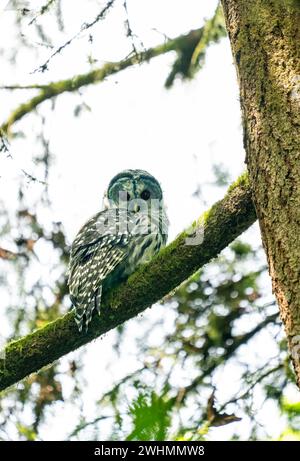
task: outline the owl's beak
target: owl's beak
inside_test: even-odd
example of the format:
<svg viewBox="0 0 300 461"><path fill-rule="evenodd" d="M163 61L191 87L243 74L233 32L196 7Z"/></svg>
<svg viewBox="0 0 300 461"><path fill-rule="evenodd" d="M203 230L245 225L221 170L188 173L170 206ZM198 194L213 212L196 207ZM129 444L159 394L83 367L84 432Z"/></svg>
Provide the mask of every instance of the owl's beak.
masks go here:
<svg viewBox="0 0 300 461"><path fill-rule="evenodd" d="M131 210L135 213L139 212L140 210L140 205L138 203L134 203L133 210Z"/></svg>

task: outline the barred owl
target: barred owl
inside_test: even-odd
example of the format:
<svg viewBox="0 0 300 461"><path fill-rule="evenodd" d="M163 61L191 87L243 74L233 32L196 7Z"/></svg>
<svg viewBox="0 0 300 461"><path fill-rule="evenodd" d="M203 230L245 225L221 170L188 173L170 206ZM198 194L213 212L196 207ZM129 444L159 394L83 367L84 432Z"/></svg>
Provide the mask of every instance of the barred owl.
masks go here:
<svg viewBox="0 0 300 461"><path fill-rule="evenodd" d="M103 210L88 220L78 233L71 247L68 282L71 300L75 309L75 319L80 332L85 324L86 332L94 310L100 315L101 309L101 297L102 291L127 278L140 265L148 261L166 244L168 228L168 221L164 205L162 190L157 180L144 170L125 170L113 177L109 184L103 200Z"/></svg>

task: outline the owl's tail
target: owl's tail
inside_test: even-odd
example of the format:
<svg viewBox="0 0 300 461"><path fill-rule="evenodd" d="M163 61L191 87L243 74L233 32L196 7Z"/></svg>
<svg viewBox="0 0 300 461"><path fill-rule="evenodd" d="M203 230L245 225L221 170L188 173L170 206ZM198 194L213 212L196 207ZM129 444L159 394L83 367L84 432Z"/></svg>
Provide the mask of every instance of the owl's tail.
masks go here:
<svg viewBox="0 0 300 461"><path fill-rule="evenodd" d="M70 297L75 309L75 321L77 325L79 332L81 332L85 323L85 330L87 333L90 322L91 322L94 309L96 309L99 315L101 311L101 304L102 288L101 284L95 292L94 292L92 296L87 299L80 299L80 297L74 298L76 297L70 296Z"/></svg>

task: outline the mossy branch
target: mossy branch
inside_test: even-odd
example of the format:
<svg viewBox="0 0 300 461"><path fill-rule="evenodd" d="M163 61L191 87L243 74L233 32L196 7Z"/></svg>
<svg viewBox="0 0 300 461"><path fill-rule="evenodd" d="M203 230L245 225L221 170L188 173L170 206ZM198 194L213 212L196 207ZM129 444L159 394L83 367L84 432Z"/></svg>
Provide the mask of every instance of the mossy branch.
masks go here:
<svg viewBox="0 0 300 461"><path fill-rule="evenodd" d="M203 26L200 38L193 47L189 47L177 53L177 57L167 78L165 84L166 88L170 88L173 84L176 77L179 75L184 79L192 79L198 71L202 68L205 61L207 50L210 44L219 42L221 38L227 35L224 18L223 11L220 4L219 4L216 9L214 14L211 19L208 19Z"/></svg>
<svg viewBox="0 0 300 461"><path fill-rule="evenodd" d="M7 345L0 360L0 390L4 389L43 367L116 327L129 319L134 317L159 300L180 284L206 263L216 256L231 242L251 225L257 219L252 201L247 175L243 174L229 189L225 197L214 205L197 220L189 230L183 232L169 245L164 249L148 264L142 267L130 277L127 282L103 294L103 308L101 317L94 316L87 334L78 332L74 319L74 313L71 312L28 335ZM203 229L203 243L195 245L187 244L187 240Z"/></svg>
<svg viewBox="0 0 300 461"><path fill-rule="evenodd" d="M187 34L178 36L177 38L170 39L159 45L129 57L119 62L109 62L99 68L84 74L80 74L71 78L50 83L46 85L32 84L34 85L7 85L0 87L0 89L13 90L31 89L36 90L40 90L38 94L22 104L14 110L0 128L0 133L4 134L8 134L11 127L14 123L33 111L42 103L47 100L51 99L65 92L73 92L87 85L98 83L103 81L108 77L137 64L150 61L151 59L172 51L176 52L180 60L188 60L188 65L195 49L199 42L206 28L205 24L204 27L191 31ZM218 23L215 32L210 34L206 41L206 46L209 46L211 42L216 42L225 35L225 28ZM180 74L183 78L187 78L184 68L178 68L176 59L173 69L171 71L174 81L174 75Z"/></svg>
<svg viewBox="0 0 300 461"><path fill-rule="evenodd" d="M172 51L178 51L185 47L191 42L196 44L199 40L202 33L202 29L198 29L190 32L190 33L165 42L157 47L151 48L139 54L135 54L124 60L117 62L111 62L107 63L101 67L84 74L80 74L71 78L50 83L49 85L43 87L37 95L21 105L13 111L7 120L1 127L2 132L7 133L12 125L23 117L31 112L44 101L51 99L65 92L73 92L84 86L97 83L104 81L107 77L113 75L134 65L146 62L153 58ZM22 89L21 86L16 85L15 87L11 86L11 89ZM32 90L39 87L36 85L31 85ZM24 89L29 89L26 85Z"/></svg>

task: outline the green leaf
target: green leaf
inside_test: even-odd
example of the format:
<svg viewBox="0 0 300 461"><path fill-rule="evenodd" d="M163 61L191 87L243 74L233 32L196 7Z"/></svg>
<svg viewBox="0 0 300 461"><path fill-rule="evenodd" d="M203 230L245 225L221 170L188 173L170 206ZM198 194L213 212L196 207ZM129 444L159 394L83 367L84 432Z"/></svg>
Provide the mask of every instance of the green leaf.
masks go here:
<svg viewBox="0 0 300 461"><path fill-rule="evenodd" d="M167 439L167 435L171 422L171 414L173 402L164 396L158 396L155 392L151 392L151 394L144 393L140 393L129 408L129 412L132 418L133 429L131 433L127 436L126 440L157 441L163 441Z"/></svg>

